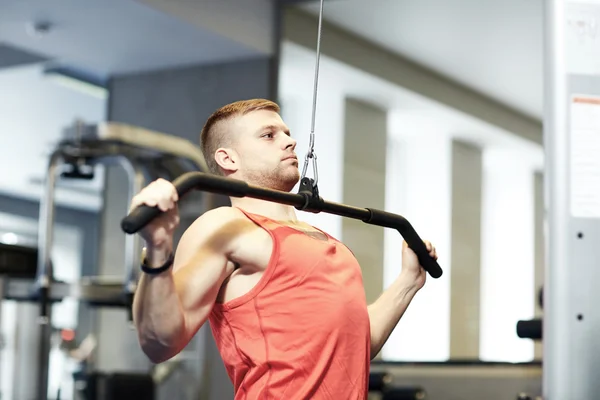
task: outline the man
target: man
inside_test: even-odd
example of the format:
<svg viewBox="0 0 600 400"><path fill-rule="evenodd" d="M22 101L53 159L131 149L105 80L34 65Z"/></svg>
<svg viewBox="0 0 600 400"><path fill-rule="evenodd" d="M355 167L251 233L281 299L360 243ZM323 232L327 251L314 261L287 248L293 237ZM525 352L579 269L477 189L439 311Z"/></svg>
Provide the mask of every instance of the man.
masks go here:
<svg viewBox="0 0 600 400"><path fill-rule="evenodd" d="M171 182L158 180L145 187L132 201L132 207L142 204L159 207L164 213L140 232L147 246L142 276L134 298L134 319L142 349L152 361L158 363L173 357L182 350L205 322L209 320L214 337L235 390L235 399L367 399L370 361L380 350L417 292L425 283L426 274L413 251L404 244L402 270L397 279L374 304L367 306L360 267L350 250L328 234L298 220L293 207L251 198L231 198L231 206L209 210L197 219L182 236L173 259L173 232L178 223L177 194ZM298 161L295 154L295 142L279 114L279 107L271 101L256 99L233 103L218 110L208 119L201 133L202 150L212 173L283 191L291 191L299 180ZM432 257L437 258L435 249L429 242L425 242Z"/></svg>

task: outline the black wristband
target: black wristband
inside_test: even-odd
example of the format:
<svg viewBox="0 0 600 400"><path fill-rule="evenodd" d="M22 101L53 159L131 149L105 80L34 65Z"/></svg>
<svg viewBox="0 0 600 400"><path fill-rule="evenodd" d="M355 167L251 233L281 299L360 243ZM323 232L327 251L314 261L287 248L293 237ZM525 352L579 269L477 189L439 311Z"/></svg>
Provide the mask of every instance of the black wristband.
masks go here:
<svg viewBox="0 0 600 400"><path fill-rule="evenodd" d="M142 260L141 268L144 273L152 275L156 275L161 273L169 269L172 265L174 261L174 253L172 252L166 261L161 267L155 268L151 268L146 265L146 259Z"/></svg>

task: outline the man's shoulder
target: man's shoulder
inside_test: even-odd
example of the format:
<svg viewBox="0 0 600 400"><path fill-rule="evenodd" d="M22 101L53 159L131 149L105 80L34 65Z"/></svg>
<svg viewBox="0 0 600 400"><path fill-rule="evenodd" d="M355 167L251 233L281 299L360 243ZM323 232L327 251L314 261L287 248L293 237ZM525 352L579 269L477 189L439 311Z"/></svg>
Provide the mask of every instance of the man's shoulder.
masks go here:
<svg viewBox="0 0 600 400"><path fill-rule="evenodd" d="M179 241L178 249L183 249L184 252L189 251L193 251L199 246L207 246L227 252L230 247L235 240L247 227L248 220L245 218L243 213L235 208L223 206L206 211L193 222L183 233Z"/></svg>
<svg viewBox="0 0 600 400"><path fill-rule="evenodd" d="M207 211L198 217L187 229L187 231L196 232L196 231L206 233L216 232L226 228L228 226L234 226L247 220L242 212L237 208L229 206L221 206Z"/></svg>

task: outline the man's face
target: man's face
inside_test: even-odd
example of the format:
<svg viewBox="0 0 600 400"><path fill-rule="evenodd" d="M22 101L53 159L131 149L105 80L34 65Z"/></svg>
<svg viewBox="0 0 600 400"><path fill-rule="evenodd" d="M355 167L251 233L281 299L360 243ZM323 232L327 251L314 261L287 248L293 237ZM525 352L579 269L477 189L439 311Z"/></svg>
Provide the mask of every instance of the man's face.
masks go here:
<svg viewBox="0 0 600 400"><path fill-rule="evenodd" d="M237 133L237 138L235 148L240 164L237 172L238 176L249 183L278 190L290 191L298 181L300 177L297 158L295 152L296 141L291 138L289 130L278 113L266 110L259 110L244 115L233 120L232 130Z"/></svg>

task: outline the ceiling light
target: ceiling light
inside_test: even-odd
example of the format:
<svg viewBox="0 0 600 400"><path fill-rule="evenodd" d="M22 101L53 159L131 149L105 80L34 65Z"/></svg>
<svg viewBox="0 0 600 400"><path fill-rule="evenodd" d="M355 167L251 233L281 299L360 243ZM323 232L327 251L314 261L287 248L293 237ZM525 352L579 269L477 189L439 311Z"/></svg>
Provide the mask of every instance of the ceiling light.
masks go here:
<svg viewBox="0 0 600 400"><path fill-rule="evenodd" d="M9 233L5 233L0 236L0 241L4 243L9 245L13 245L17 244L19 240L17 235L11 232L7 232Z"/></svg>
<svg viewBox="0 0 600 400"><path fill-rule="evenodd" d="M101 84L85 78L76 75L66 70L60 69L49 69L44 72L44 76L58 84L73 90L104 100L108 99L108 89Z"/></svg>
<svg viewBox="0 0 600 400"><path fill-rule="evenodd" d="M39 38L45 36L50 32L52 25L50 22L42 21L35 22L29 23L26 25L26 31L28 35L35 38Z"/></svg>

